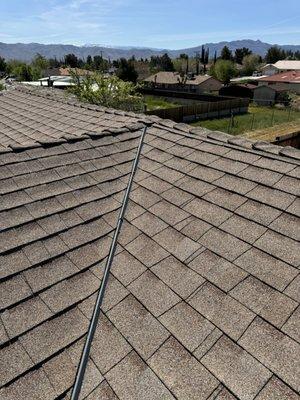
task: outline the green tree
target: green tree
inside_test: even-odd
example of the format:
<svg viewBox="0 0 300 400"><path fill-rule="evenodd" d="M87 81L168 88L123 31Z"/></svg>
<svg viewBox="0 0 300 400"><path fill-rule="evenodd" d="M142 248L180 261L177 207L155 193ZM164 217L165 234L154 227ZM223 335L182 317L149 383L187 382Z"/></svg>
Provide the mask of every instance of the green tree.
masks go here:
<svg viewBox="0 0 300 400"><path fill-rule="evenodd" d="M243 62L244 57L249 55L252 54L252 51L245 47L241 48L239 48L235 50L235 54L234 58L235 62L241 65Z"/></svg>
<svg viewBox="0 0 300 400"><path fill-rule="evenodd" d="M80 67L79 62L79 61L76 55L72 54L66 54L64 58L64 62L67 67L74 68Z"/></svg>
<svg viewBox="0 0 300 400"><path fill-rule="evenodd" d="M138 75L137 71L135 69L133 61L127 60L125 58L121 58L119 61L119 65L117 70L116 73L117 77L123 80L124 81L130 81L135 83L137 81Z"/></svg>
<svg viewBox="0 0 300 400"><path fill-rule="evenodd" d="M41 72L49 67L49 61L45 58L47 57L42 56L41 54L37 53L34 58L31 64L32 64L33 67L39 69Z"/></svg>
<svg viewBox="0 0 300 400"><path fill-rule="evenodd" d="M77 74L72 72L73 80L75 85L69 89L81 101L104 106L109 107L126 110L137 110L141 111L143 104L142 97L137 93L138 88L133 82L126 82L118 78L117 76L107 77L99 73L95 73L88 75L82 80Z"/></svg>
<svg viewBox="0 0 300 400"><path fill-rule="evenodd" d="M246 76L248 76L252 75L254 71L255 71L259 68L260 62L260 56L255 54L249 54L251 55L246 55L243 59L242 65L243 64L242 74Z"/></svg>
<svg viewBox="0 0 300 400"><path fill-rule="evenodd" d="M171 59L168 55L167 53L166 53L161 56L151 56L149 67L150 65L150 68L151 72L164 71L173 71L175 70L174 65Z"/></svg>
<svg viewBox="0 0 300 400"><path fill-rule="evenodd" d="M21 63L12 70L12 72L16 77L18 81L33 81L39 79L41 76L40 70L29 65L24 63Z"/></svg>
<svg viewBox="0 0 300 400"><path fill-rule="evenodd" d="M91 55L88 55L87 58L86 63L88 68L92 68L93 64L93 60Z"/></svg>
<svg viewBox="0 0 300 400"><path fill-rule="evenodd" d="M5 59L0 56L0 72L6 72L7 70L7 65Z"/></svg>
<svg viewBox="0 0 300 400"><path fill-rule="evenodd" d="M236 75L237 71L235 66L233 62L232 61L219 59L212 67L210 70L210 73L219 80L225 84L229 83L231 78L232 78Z"/></svg>
<svg viewBox="0 0 300 400"><path fill-rule="evenodd" d="M179 57L182 61L183 59L185 63L185 68L182 68L182 72L185 72L183 73L188 74L189 70L189 56L187 54L183 53L182 54L181 53ZM174 67L174 64L173 65Z"/></svg>
<svg viewBox="0 0 300 400"><path fill-rule="evenodd" d="M230 50L227 46L224 46L221 52L221 59L226 60L232 60L232 54Z"/></svg>
<svg viewBox="0 0 300 400"><path fill-rule="evenodd" d="M277 46L273 46L268 49L265 59L266 63L271 63L271 64L275 63L280 60L282 60L286 58L286 54L284 50Z"/></svg>

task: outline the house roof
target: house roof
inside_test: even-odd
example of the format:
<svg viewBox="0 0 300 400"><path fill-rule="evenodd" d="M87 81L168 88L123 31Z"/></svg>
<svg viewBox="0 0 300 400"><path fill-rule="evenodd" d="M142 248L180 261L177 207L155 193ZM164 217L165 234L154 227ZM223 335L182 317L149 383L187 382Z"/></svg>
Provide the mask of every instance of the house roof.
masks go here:
<svg viewBox="0 0 300 400"><path fill-rule="evenodd" d="M7 136L1 136L2 147L0 156L1 198L0 329L1 346L0 353L0 398L7 400L31 399L35 400L68 399L70 393L97 291L140 135L141 121L149 125L110 275L101 318L93 343L82 395L86 399L204 399L298 399L300 376L299 298L300 286L298 239L299 235L299 151L200 129L151 116L145 120L142 116L101 108L73 105L59 97L55 100L54 91L21 91L17 89L0 97L0 109L7 109L6 99L14 101L15 113L10 109L11 130ZM28 121L37 114L41 117L38 125L34 122L35 136L30 135L27 143ZM53 115L58 115L54 135L45 133ZM70 124L81 131L62 133ZM22 143L16 144L15 129Z"/></svg>
<svg viewBox="0 0 300 400"><path fill-rule="evenodd" d="M294 70L300 70L300 60L280 60L275 63L274 66L279 69Z"/></svg>
<svg viewBox="0 0 300 400"><path fill-rule="evenodd" d="M288 72L284 72L270 76L259 78L259 81L272 82L294 83L300 83L300 71L286 71Z"/></svg>
<svg viewBox="0 0 300 400"><path fill-rule="evenodd" d="M83 76L91 74L91 71L84 69L76 68L65 67L61 67L57 68L49 68L43 72L45 77L52 76L70 76L70 72L72 72L76 73L81 76Z"/></svg>
<svg viewBox="0 0 300 400"><path fill-rule="evenodd" d="M199 85L208 80L212 78L211 76L207 75L196 75L195 74L194 79L188 79L182 78L178 72L171 72L161 71L156 73L145 79L146 82L151 82L161 84L176 84L181 83L195 85Z"/></svg>

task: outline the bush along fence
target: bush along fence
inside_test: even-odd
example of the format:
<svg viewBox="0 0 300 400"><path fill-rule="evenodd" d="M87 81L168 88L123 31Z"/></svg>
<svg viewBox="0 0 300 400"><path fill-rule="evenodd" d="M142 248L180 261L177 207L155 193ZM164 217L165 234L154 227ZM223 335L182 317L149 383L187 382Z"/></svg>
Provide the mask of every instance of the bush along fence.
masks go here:
<svg viewBox="0 0 300 400"><path fill-rule="evenodd" d="M249 99L245 98L237 98L231 99L211 102L205 102L193 104L179 106L170 108L153 110L144 112L149 115L156 115L162 118L170 119L176 122L192 122L198 120L205 119L220 118L238 114L247 113L249 104Z"/></svg>

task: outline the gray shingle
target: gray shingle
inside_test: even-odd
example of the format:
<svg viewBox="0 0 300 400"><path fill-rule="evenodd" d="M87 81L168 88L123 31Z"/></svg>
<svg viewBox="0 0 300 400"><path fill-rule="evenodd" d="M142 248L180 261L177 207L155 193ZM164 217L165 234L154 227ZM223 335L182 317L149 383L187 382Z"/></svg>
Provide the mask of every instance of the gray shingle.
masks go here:
<svg viewBox="0 0 300 400"><path fill-rule="evenodd" d="M45 303L43 303L39 297L34 297L16 306L5 311L1 316L3 322L8 333L10 338L14 338L27 330L32 328L38 324L48 319L52 314L52 313Z"/></svg>
<svg viewBox="0 0 300 400"><path fill-rule="evenodd" d="M241 400L250 400L255 398L255 397L271 376L271 372L240 347L233 342L228 338L223 336L201 360L202 363Z"/></svg>
<svg viewBox="0 0 300 400"><path fill-rule="evenodd" d="M115 256L112 266L112 272L115 277L119 280L126 286L129 284L146 270L146 267L129 253L125 250Z"/></svg>
<svg viewBox="0 0 300 400"><path fill-rule="evenodd" d="M208 202L201 199L194 199L185 206L184 205L184 210L185 210L199 218L213 225L218 226L232 215L232 213L218 206Z"/></svg>
<svg viewBox="0 0 300 400"><path fill-rule="evenodd" d="M181 233L174 229L169 227L158 234L154 236L154 240L158 243L170 253L179 259L179 260L184 261L194 253L201 248L201 245L185 236Z"/></svg>
<svg viewBox="0 0 300 400"><path fill-rule="evenodd" d="M271 323L280 328L283 324L290 316L297 306L297 303L283 294L251 276L249 276L235 287L230 293L232 296L250 309Z"/></svg>
<svg viewBox="0 0 300 400"><path fill-rule="evenodd" d="M151 213L146 211L146 212L131 222L134 224L134 225L151 237L158 233L167 227L167 224L166 224L160 219Z"/></svg>
<svg viewBox="0 0 300 400"><path fill-rule="evenodd" d="M246 329L255 316L255 314L227 294L226 294L209 283L205 283L188 302L198 311L212 322L219 328L227 334L234 340L238 339Z"/></svg>
<svg viewBox="0 0 300 400"><path fill-rule="evenodd" d="M234 261L235 263L251 274L275 288L281 291L295 278L298 273L297 269L255 248L251 248Z"/></svg>
<svg viewBox="0 0 300 400"><path fill-rule="evenodd" d="M175 304L179 301L179 297L173 292L159 279L150 271L145 271L139 278L129 285L129 289L147 309L157 317L169 309Z"/></svg>
<svg viewBox="0 0 300 400"><path fill-rule="evenodd" d="M19 342L15 342L8 347L6 347L0 350L0 385L2 386L6 384L10 381L16 378L25 371L33 366L33 362L28 355Z"/></svg>
<svg viewBox="0 0 300 400"><path fill-rule="evenodd" d="M108 312L108 317L132 346L144 359L148 359L167 338L169 334L163 326L131 295L130 295Z"/></svg>
<svg viewBox="0 0 300 400"><path fill-rule="evenodd" d="M151 270L153 272L176 293L182 298L186 298L193 292L205 281L200 275L196 274L193 270L189 268L184 264L180 262L176 259L174 257L170 256L152 267Z"/></svg>
<svg viewBox="0 0 300 400"><path fill-rule="evenodd" d="M161 382L153 372L136 353L132 352L126 357L106 375L107 380L117 395L120 400L142 400L172 400L174 398L165 386Z"/></svg>
<svg viewBox="0 0 300 400"><path fill-rule="evenodd" d="M164 221L170 225L174 225L181 221L185 219L189 216L189 214L180 208L164 200L162 200L154 205L149 209L152 213L156 215Z"/></svg>
<svg viewBox="0 0 300 400"><path fill-rule="evenodd" d="M238 343L263 364L272 371L296 391L299 391L300 387L300 366L299 362L300 356L300 345L272 326L258 317L253 322Z"/></svg>
<svg viewBox="0 0 300 400"><path fill-rule="evenodd" d="M299 400L299 396L280 380L277 377L273 376L262 390L255 399L259 400Z"/></svg>
<svg viewBox="0 0 300 400"><path fill-rule="evenodd" d="M300 265L300 254L298 244L297 242L291 239L276 233L270 230L269 229L266 233L255 242L255 246L267 252L268 253L277 257L285 262L289 263L296 267Z"/></svg>
<svg viewBox="0 0 300 400"><path fill-rule="evenodd" d="M294 312L283 326L282 331L286 333L291 337L300 343L300 306L298 306L298 307Z"/></svg>
<svg viewBox="0 0 300 400"><path fill-rule="evenodd" d="M41 325L32 330L20 338L21 343L24 347L31 358L36 363L40 362L54 353L76 340L86 332L88 325L88 321L78 309L73 309L60 316Z"/></svg>
<svg viewBox="0 0 300 400"><path fill-rule="evenodd" d="M220 225L220 228L229 233L249 243L254 243L262 234L266 232L267 228L260 225L245 218L235 215L234 215Z"/></svg>
<svg viewBox="0 0 300 400"><path fill-rule="evenodd" d="M192 352L200 345L201 345L214 328L213 324L206 319L186 303L181 301L168 311L162 315L159 319L164 326L189 350Z"/></svg>
<svg viewBox="0 0 300 400"><path fill-rule="evenodd" d="M51 384L43 370L39 368L39 370L31 372L26 375L19 380L15 382L11 385L0 390L0 397L2 397L6 400L22 400L26 399L37 400L51 400L55 397L55 393L53 388Z"/></svg>
<svg viewBox="0 0 300 400"><path fill-rule="evenodd" d="M149 360L149 364L154 371L164 383L174 394L179 399L205 399L211 394L218 385L218 380L204 368L195 358L191 356L179 342L171 336Z"/></svg>
<svg viewBox="0 0 300 400"><path fill-rule="evenodd" d="M227 292L235 286L247 276L247 273L230 262L220 257L208 250L206 250L199 255L189 263L189 266L205 278L223 290Z"/></svg>
<svg viewBox="0 0 300 400"><path fill-rule="evenodd" d="M208 248L212 251L229 260L232 261L234 260L243 253L251 247L237 238L225 232L215 228L212 228L199 239L199 242Z"/></svg>

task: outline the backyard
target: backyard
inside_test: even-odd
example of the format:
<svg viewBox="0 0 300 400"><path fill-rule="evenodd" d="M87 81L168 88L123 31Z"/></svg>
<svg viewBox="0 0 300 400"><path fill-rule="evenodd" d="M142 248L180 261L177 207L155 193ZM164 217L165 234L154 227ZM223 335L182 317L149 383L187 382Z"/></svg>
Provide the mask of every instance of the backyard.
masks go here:
<svg viewBox="0 0 300 400"><path fill-rule="evenodd" d="M172 102L167 99L163 97L155 96L144 96L144 101L148 111L151 111L159 109L163 109L180 106L181 105L179 102L177 103L174 101Z"/></svg>
<svg viewBox="0 0 300 400"><path fill-rule="evenodd" d="M235 135L241 134L242 133L265 128L294 121L299 124L300 129L300 111L296 111L289 109L279 109L275 107L267 107L250 105L248 114L237 115L232 118L228 117L226 118L203 120L192 123L190 124L194 126L200 126L212 130L216 130L229 133Z"/></svg>

